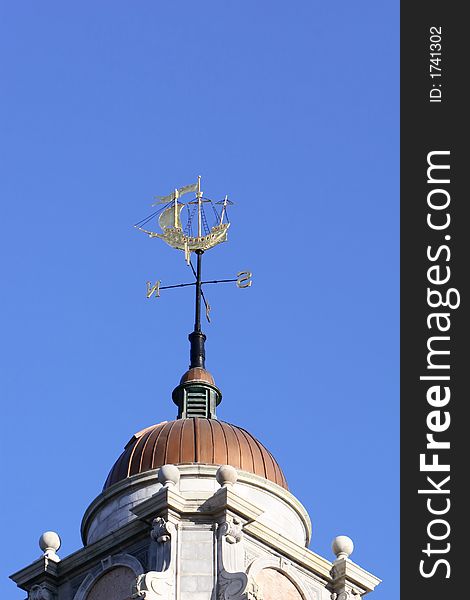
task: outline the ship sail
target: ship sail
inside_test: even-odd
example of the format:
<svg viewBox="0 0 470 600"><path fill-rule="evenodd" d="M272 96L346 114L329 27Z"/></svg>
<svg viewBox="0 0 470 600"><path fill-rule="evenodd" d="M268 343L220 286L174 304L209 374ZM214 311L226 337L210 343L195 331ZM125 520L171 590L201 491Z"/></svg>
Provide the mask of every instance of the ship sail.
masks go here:
<svg viewBox="0 0 470 600"><path fill-rule="evenodd" d="M176 208L175 207L174 203L164 210L161 214L159 218L159 225L163 231L168 227L172 227L181 228L182 226L180 218L180 214L185 204L181 203L177 203Z"/></svg>
<svg viewBox="0 0 470 600"><path fill-rule="evenodd" d="M184 194L191 192L197 192L198 188L198 184L196 183L194 184L190 184L182 187L178 189L178 193L180 197Z"/></svg>
<svg viewBox="0 0 470 600"><path fill-rule="evenodd" d="M164 204L175 200L175 198L178 198L187 193L192 192L196 192L198 189L198 184L197 183L193 184L190 184L174 190L171 194L167 195L168 196L159 197L157 202L151 205L154 206L160 204Z"/></svg>

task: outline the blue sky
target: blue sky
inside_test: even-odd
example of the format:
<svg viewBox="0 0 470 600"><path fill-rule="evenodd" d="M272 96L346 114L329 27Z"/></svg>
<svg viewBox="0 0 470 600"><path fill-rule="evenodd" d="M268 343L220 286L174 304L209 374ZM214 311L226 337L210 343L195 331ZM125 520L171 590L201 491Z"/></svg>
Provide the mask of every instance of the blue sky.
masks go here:
<svg viewBox="0 0 470 600"><path fill-rule="evenodd" d="M229 241L208 253L204 266L207 277L231 277L242 268L254 271L254 285L247 291L228 285L207 288L213 319L207 326L207 363L224 395L218 417L251 430L274 454L285 471L291 490L308 509L313 523L312 550L333 559L329 544L335 535L348 534L355 542L354 560L384 580L373 598L391 600L398 596L398 258L398 118L399 4L395 1L202 2L112 1L70 3L21 1L0 4L1 97L0 188L2 203L2 325L1 370L4 539L2 597L25 598L5 577L39 557L37 538L50 528L62 535L61 557L81 547L79 528L84 510L99 492L112 464L134 431L176 415L170 393L189 364L187 336L193 325L193 290L170 290L158 300L145 299L145 281L159 279L168 284L192 279L180 253L133 230L131 225L146 215L153 198L202 175L204 191L217 198L228 192L234 203Z"/></svg>

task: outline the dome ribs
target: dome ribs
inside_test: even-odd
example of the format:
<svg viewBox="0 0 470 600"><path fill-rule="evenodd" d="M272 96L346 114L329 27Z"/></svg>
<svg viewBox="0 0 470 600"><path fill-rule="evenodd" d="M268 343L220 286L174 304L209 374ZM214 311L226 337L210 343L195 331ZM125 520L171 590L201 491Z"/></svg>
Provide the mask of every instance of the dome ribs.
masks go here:
<svg viewBox="0 0 470 600"><path fill-rule="evenodd" d="M142 454L141 467L142 472L153 469L154 468L153 461L154 454L154 450L157 445L162 431L165 425L165 422L159 424L154 427L150 435L147 440Z"/></svg>
<svg viewBox="0 0 470 600"><path fill-rule="evenodd" d="M262 444L257 440L253 438L261 453L263 463L264 467L264 477L272 481L275 481L275 472L271 458L269 454Z"/></svg>
<svg viewBox="0 0 470 600"><path fill-rule="evenodd" d="M199 423L197 418L193 418L193 426L192 430L194 443L194 457L196 461L197 462L201 462L200 459L200 444L199 427Z"/></svg>
<svg viewBox="0 0 470 600"><path fill-rule="evenodd" d="M270 451L266 449L266 451L268 454L272 462L274 469L275 473L275 477L274 482L283 487L288 488L286 480L279 466Z"/></svg>
<svg viewBox="0 0 470 600"><path fill-rule="evenodd" d="M212 430L213 448L213 464L220 464L218 465L228 464L227 442L224 433L221 422L211 419L209 424Z"/></svg>
<svg viewBox="0 0 470 600"><path fill-rule="evenodd" d="M196 462L212 464L214 463L214 446L212 429L211 424L212 420L206 419L195 419L195 425L198 427L195 430L195 438L197 439L198 445L196 455Z"/></svg>
<svg viewBox="0 0 470 600"><path fill-rule="evenodd" d="M241 433L239 429L233 426L230 426L237 440L237 444L239 449L240 463L240 469L250 472L254 473L254 467L252 454L251 450L250 445L246 439Z"/></svg>
<svg viewBox="0 0 470 600"><path fill-rule="evenodd" d="M240 430L249 442L251 454L253 458L253 470L251 471L255 474L261 474L264 478L266 475L266 471L262 451L262 446L258 444L254 438L246 430L239 428Z"/></svg>
<svg viewBox="0 0 470 600"><path fill-rule="evenodd" d="M141 463L143 450L146 442L151 434L152 430L150 430L139 437L137 442L134 446L132 454L129 463L128 475L132 475L141 472Z"/></svg>
<svg viewBox="0 0 470 600"><path fill-rule="evenodd" d="M267 470L266 473L266 477L271 480L277 482L276 479L276 467L272 456L269 451L265 448L263 447L264 452L266 457L266 466Z"/></svg>
<svg viewBox="0 0 470 600"><path fill-rule="evenodd" d="M195 458L198 463L198 447L196 431L198 419L182 419L181 422L183 423L180 437L179 460L176 462L187 463L193 462Z"/></svg>
<svg viewBox="0 0 470 600"><path fill-rule="evenodd" d="M132 455L133 447L135 447L131 445L127 445L125 450L121 456L121 461L120 459L118 469L114 476L113 474L114 481L118 481L125 478L129 476L129 468L130 460Z"/></svg>
<svg viewBox="0 0 470 600"><path fill-rule="evenodd" d="M118 472L119 472L119 468L123 460L123 459L125 452L124 450L119 457L109 473L105 483L103 487L103 489L105 489L117 481L119 481Z"/></svg>
<svg viewBox="0 0 470 600"><path fill-rule="evenodd" d="M160 423L141 431L133 436L111 470L105 482L104 489L130 476L158 468L165 464L186 464L190 463L220 465L228 464L234 467L265 478L287 489L287 485L283 472L270 452L246 430L222 421L206 418L196 417Z"/></svg>
<svg viewBox="0 0 470 600"><path fill-rule="evenodd" d="M158 443L154 447L152 462L152 467L157 468L165 463L167 442L168 434L171 429L174 422L167 422L164 426L160 434L158 439Z"/></svg>
<svg viewBox="0 0 470 600"><path fill-rule="evenodd" d="M166 443L165 459L163 464L177 464L181 462L181 457L180 453L181 449L180 443L183 426L185 420L180 419L173 422L169 431Z"/></svg>
<svg viewBox="0 0 470 600"><path fill-rule="evenodd" d="M241 464L240 447L236 436L232 427L229 424L225 423L223 424L227 426L221 427L224 434L227 448L227 464L237 468L241 468Z"/></svg>

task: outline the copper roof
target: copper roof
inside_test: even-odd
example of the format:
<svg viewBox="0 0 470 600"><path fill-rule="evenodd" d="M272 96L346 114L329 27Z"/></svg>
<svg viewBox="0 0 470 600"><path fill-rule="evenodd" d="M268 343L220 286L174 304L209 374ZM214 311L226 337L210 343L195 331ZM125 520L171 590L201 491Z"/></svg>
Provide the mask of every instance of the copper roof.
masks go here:
<svg viewBox="0 0 470 600"><path fill-rule="evenodd" d="M210 384L215 385L213 377L207 370L199 367L194 367L186 371L181 378L180 383L181 384L191 381L204 381Z"/></svg>
<svg viewBox="0 0 470 600"><path fill-rule="evenodd" d="M113 466L104 485L104 489L130 476L158 468L165 464L182 464L195 463L217 465L228 464L236 468L261 476L287 489L287 482L277 462L268 450L247 431L239 427L215 419L199 418L189 418L159 423L136 433L126 445L124 451Z"/></svg>

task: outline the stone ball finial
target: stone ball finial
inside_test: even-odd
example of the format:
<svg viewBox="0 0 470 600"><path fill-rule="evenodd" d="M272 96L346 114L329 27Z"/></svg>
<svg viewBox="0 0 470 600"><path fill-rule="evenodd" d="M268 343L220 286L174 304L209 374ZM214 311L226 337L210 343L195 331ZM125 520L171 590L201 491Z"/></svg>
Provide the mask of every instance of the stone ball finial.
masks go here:
<svg viewBox="0 0 470 600"><path fill-rule="evenodd" d="M216 478L218 483L223 487L231 486L237 481L238 477L237 472L235 468L229 465L223 465L218 468L216 474Z"/></svg>
<svg viewBox="0 0 470 600"><path fill-rule="evenodd" d="M170 464L165 465L161 466L158 472L158 481L165 487L171 487L178 484L180 477L180 472L177 466Z"/></svg>
<svg viewBox="0 0 470 600"><path fill-rule="evenodd" d="M42 551L45 552L48 550L52 550L55 552L59 549L61 545L61 541L59 535L55 532L51 531L47 531L41 535L39 539L39 545Z"/></svg>
<svg viewBox="0 0 470 600"><path fill-rule="evenodd" d="M337 558L337 559L348 558L352 553L354 549L354 544L352 540L347 536L342 535L335 537L332 543L332 549Z"/></svg>
<svg viewBox="0 0 470 600"><path fill-rule="evenodd" d="M61 545L61 541L59 536L56 532L50 531L46 531L40 536L39 541L39 545L44 554L44 557L56 562L60 560L56 553Z"/></svg>

